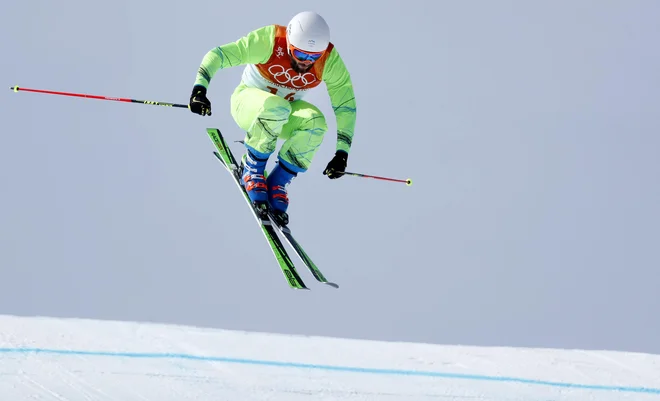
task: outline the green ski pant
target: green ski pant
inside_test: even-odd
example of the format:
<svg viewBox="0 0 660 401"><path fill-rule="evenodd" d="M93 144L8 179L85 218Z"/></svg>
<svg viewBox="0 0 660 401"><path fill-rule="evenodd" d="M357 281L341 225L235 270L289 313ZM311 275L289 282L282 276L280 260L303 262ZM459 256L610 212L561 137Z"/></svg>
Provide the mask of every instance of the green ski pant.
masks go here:
<svg viewBox="0 0 660 401"><path fill-rule="evenodd" d="M285 140L278 154L278 158L286 167L295 172L303 172L308 169L328 129L325 117L317 107L306 101L298 100L291 102L281 97L257 88L250 88L241 84L235 90L231 97L231 114L238 126L246 132L245 145L254 155L260 158L267 158L275 151L278 139Z"/></svg>

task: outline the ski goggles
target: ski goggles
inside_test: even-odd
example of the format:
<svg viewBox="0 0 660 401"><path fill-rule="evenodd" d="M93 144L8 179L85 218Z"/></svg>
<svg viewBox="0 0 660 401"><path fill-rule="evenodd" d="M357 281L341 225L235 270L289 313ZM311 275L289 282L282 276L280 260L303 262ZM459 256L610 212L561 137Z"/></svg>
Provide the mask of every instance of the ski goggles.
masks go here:
<svg viewBox="0 0 660 401"><path fill-rule="evenodd" d="M294 58L299 62L307 64L310 64L318 60L323 54L323 52L317 52L313 53L304 51L297 48L289 44L289 49Z"/></svg>

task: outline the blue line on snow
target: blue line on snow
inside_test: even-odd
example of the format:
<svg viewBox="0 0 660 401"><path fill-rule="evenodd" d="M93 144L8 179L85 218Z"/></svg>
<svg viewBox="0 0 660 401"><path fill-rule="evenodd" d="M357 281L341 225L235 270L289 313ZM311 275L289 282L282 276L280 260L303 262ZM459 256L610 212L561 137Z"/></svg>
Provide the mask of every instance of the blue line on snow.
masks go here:
<svg viewBox="0 0 660 401"><path fill-rule="evenodd" d="M512 377L479 375L426 371L368 368L299 363L224 357L200 356L177 353L149 353L127 352L64 350L37 348L0 348L0 354L23 354L34 353L83 356L96 356L153 359L179 359L244 364L293 368L311 369L385 375L436 377L440 378L519 383L533 385L540 385L567 388L592 390L660 394L660 388L579 384L575 383L558 382Z"/></svg>

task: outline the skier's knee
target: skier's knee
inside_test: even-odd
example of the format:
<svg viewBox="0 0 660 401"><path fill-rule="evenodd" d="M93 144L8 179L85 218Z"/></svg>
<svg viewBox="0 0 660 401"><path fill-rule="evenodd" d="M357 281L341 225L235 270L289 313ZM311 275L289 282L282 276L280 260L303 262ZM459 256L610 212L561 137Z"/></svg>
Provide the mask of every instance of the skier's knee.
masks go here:
<svg viewBox="0 0 660 401"><path fill-rule="evenodd" d="M313 131L317 135L322 135L326 133L328 129L327 122L325 116L321 111L316 108L310 108L304 117L301 122L301 130Z"/></svg>
<svg viewBox="0 0 660 401"><path fill-rule="evenodd" d="M319 132L323 133L327 132L328 128L327 122L324 115L321 113L313 118L313 123L314 127L313 129Z"/></svg>
<svg viewBox="0 0 660 401"><path fill-rule="evenodd" d="M261 109L260 117L266 117L264 116L283 118L288 118L291 112L291 105L289 101L278 96L268 96L264 101L263 105Z"/></svg>
<svg viewBox="0 0 660 401"><path fill-rule="evenodd" d="M321 113L316 113L311 117L305 120L302 125L301 131L306 132L310 135L307 145L309 147L316 147L320 145L325 135L328 130L328 125L326 121L325 116Z"/></svg>

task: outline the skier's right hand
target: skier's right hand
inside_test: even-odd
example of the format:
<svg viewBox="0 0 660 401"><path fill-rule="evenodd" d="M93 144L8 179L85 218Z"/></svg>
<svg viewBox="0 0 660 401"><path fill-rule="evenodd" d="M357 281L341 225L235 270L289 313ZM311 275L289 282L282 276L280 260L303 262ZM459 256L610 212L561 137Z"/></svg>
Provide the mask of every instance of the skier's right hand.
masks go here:
<svg viewBox="0 0 660 401"><path fill-rule="evenodd" d="M202 116L208 115L209 117L211 114L211 104L209 100L206 96L207 89L202 86L197 85L193 87L192 93L190 97L189 108L192 112L198 114Z"/></svg>

